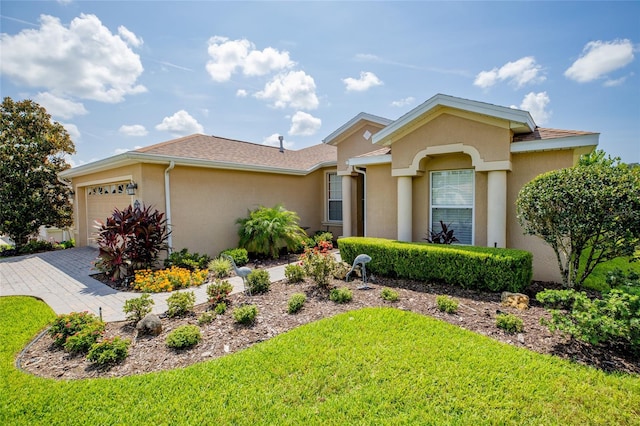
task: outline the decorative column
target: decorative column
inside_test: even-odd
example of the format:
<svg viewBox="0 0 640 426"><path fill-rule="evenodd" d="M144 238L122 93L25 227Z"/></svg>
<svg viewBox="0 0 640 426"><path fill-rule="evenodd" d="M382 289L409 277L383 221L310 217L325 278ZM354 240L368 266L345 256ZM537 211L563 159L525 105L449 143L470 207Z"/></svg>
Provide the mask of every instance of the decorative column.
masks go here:
<svg viewBox="0 0 640 426"><path fill-rule="evenodd" d="M342 237L348 237L352 236L352 211L351 206L352 190L352 180L350 175L341 175L342 193Z"/></svg>
<svg viewBox="0 0 640 426"><path fill-rule="evenodd" d="M487 188L487 245L491 247L498 246L496 247L506 248L507 208L507 170L488 171Z"/></svg>
<svg viewBox="0 0 640 426"><path fill-rule="evenodd" d="M398 229L397 234L397 239L400 241L404 241L408 242L412 241L412 176L398 176L397 181L397 225Z"/></svg>

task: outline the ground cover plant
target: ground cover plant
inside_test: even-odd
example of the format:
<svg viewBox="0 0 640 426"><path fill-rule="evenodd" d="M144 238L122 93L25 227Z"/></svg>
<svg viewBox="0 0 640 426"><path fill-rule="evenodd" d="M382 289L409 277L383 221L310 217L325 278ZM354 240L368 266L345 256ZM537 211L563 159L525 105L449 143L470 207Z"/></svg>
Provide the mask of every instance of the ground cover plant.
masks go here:
<svg viewBox="0 0 640 426"><path fill-rule="evenodd" d="M640 379L636 376L614 375L507 345L438 320L398 309L372 308L348 312L301 327L236 354L173 371L105 380L56 381L32 376L16 369L12 361L21 348L55 315L42 302L26 297L5 297L0 299L0 365L3 382L0 403L0 423L16 425L63 424L266 424L352 424L356 423L401 424L635 424L640 414Z"/></svg>

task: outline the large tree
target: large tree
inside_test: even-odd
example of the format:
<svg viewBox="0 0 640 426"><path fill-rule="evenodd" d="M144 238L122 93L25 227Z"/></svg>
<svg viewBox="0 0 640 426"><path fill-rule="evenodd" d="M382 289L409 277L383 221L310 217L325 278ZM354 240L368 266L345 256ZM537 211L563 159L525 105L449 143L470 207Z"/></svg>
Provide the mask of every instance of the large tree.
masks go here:
<svg viewBox="0 0 640 426"><path fill-rule="evenodd" d="M539 236L554 249L565 287L581 286L584 280L593 270L596 265L617 257L633 255L634 250L640 242L640 168L631 168L616 158L605 157L604 151L597 151L582 157L576 166L542 174L521 188L517 202L518 217L525 233Z"/></svg>
<svg viewBox="0 0 640 426"><path fill-rule="evenodd" d="M58 179L58 173L70 167L65 158L68 154L75 154L75 147L67 132L61 124L52 121L50 116L43 107L30 100L14 102L11 98L5 97L1 106L0 145L0 233L10 236L18 248L27 243L30 237L36 234L41 226L65 227L72 225L72 207L69 199L70 189L66 184Z"/></svg>

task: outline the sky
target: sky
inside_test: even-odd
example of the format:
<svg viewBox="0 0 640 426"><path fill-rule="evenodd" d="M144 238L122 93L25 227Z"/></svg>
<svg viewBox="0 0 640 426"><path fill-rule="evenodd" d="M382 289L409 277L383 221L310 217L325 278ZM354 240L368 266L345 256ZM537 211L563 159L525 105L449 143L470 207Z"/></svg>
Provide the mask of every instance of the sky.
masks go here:
<svg viewBox="0 0 640 426"><path fill-rule="evenodd" d="M0 6L0 89L3 98L35 100L68 130L78 152L68 160L75 166L193 133L201 133L251 142L276 145L281 134L287 149L298 149L317 144L361 111L394 120L439 93L529 111L539 127L600 132L600 148L628 163L640 161L640 2L226 2L192 1L1 1Z"/></svg>

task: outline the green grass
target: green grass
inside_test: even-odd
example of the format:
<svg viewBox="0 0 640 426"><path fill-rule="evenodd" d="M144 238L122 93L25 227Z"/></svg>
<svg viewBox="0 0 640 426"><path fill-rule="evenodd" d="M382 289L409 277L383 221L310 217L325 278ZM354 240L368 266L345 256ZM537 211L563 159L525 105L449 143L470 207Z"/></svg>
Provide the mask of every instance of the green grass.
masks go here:
<svg viewBox="0 0 640 426"><path fill-rule="evenodd" d="M609 272L617 268L621 269L626 274L631 271L634 271L640 275L640 262L629 262L630 257L620 257L597 265L589 276L585 280L583 284L585 288L601 291L607 291L611 289L606 282L607 276ZM587 254L582 254L586 261Z"/></svg>
<svg viewBox="0 0 640 426"><path fill-rule="evenodd" d="M370 308L350 312L304 326L236 354L177 370L115 379L95 379L76 381L57 381L34 377L19 371L13 365L14 356L54 315L44 303L25 297L0 297L0 357L1 361L0 424L23 425L79 424L313 424L332 425L355 424L545 424L640 424L640 376L612 375L500 343L440 321L409 312L388 308Z"/></svg>

